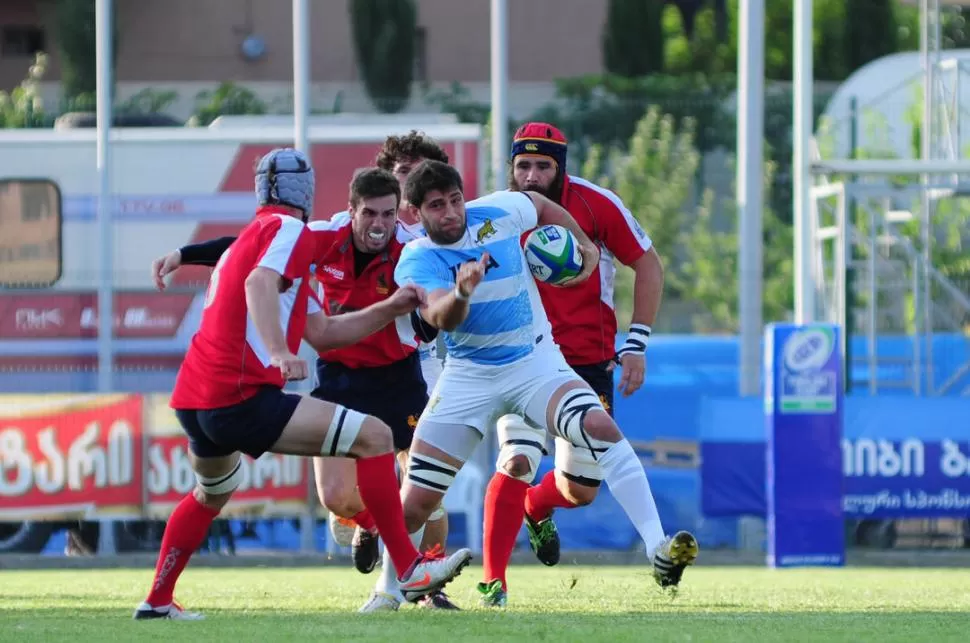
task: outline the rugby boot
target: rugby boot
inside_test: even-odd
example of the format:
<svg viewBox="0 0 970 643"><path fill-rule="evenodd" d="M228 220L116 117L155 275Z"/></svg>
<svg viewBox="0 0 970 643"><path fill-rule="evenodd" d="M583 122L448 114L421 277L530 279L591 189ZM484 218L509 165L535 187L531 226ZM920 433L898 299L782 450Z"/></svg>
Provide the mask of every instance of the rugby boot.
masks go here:
<svg viewBox="0 0 970 643"><path fill-rule="evenodd" d="M506 607L507 603L507 591L503 589L501 580L496 579L491 581L478 583L477 588L478 592L482 595L480 601L481 606L486 607Z"/></svg>
<svg viewBox="0 0 970 643"><path fill-rule="evenodd" d="M468 548L461 548L449 556L444 556L441 546L436 546L430 550L420 555L401 579L400 588L402 594L407 601L413 603L428 595L438 592L449 582L459 575L463 568L467 566L471 560L472 554Z"/></svg>
<svg viewBox="0 0 970 643"><path fill-rule="evenodd" d="M674 536L666 538L656 550L653 557L654 579L662 588L675 588L679 586L685 568L695 562L699 552L699 545L695 537L687 531L679 531Z"/></svg>
<svg viewBox="0 0 970 643"><path fill-rule="evenodd" d="M444 592L440 591L424 597L418 603L419 606L427 609L460 610L458 606L454 604Z"/></svg>
<svg viewBox="0 0 970 643"><path fill-rule="evenodd" d="M525 519L530 546L540 562L547 566L554 566L560 561L560 539L557 528L552 519L552 514L539 521L535 521L526 514Z"/></svg>
<svg viewBox="0 0 970 643"><path fill-rule="evenodd" d="M357 525L351 545L351 552L353 561L356 569L363 574L367 574L373 571L379 561L381 556L379 546L379 537L378 533L367 530Z"/></svg>
<svg viewBox="0 0 970 643"><path fill-rule="evenodd" d="M371 595L367 602L357 610L360 613L367 613L385 611L398 611L401 604L400 600L387 593L374 591Z"/></svg>
<svg viewBox="0 0 970 643"><path fill-rule="evenodd" d="M141 603L136 609L133 615L133 620L167 619L174 620L188 620L190 621L203 620L204 616L200 613L186 611L178 602L174 601L169 606L154 607L145 602Z"/></svg>
<svg viewBox="0 0 970 643"><path fill-rule="evenodd" d="M331 512L328 519L330 533L336 544L342 547L347 547L352 545L356 527L356 522L352 519L341 517Z"/></svg>

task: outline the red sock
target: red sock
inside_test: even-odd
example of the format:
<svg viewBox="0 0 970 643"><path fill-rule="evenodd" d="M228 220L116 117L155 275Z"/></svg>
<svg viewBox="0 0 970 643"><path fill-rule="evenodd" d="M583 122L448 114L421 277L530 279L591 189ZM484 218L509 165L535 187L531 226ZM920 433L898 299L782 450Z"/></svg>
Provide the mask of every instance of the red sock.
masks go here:
<svg viewBox="0 0 970 643"><path fill-rule="evenodd" d="M372 532L376 530L376 524L373 517L367 509L364 509L353 516L353 520L364 530Z"/></svg>
<svg viewBox="0 0 970 643"><path fill-rule="evenodd" d="M485 497L483 558L484 578L486 582L497 579L501 580L503 589L507 589L506 584L506 573L514 546L524 518L524 502L529 486L526 482L512 478L502 473L495 473L489 483Z"/></svg>
<svg viewBox="0 0 970 643"><path fill-rule="evenodd" d="M391 452L377 457L356 459L356 467L359 493L371 516L400 577L406 573L419 555L411 541L405 525L395 469L395 457Z"/></svg>
<svg viewBox="0 0 970 643"><path fill-rule="evenodd" d="M554 508L571 508L576 506L563 496L557 487L554 471L549 471L539 484L529 488L525 500L525 512L533 521L539 521L548 517Z"/></svg>
<svg viewBox="0 0 970 643"><path fill-rule="evenodd" d="M180 502L172 513L166 525L160 549L152 588L145 602L155 607L161 607L172 603L175 584L193 554L199 547L208 533L209 528L219 512L200 504L193 494L189 493Z"/></svg>

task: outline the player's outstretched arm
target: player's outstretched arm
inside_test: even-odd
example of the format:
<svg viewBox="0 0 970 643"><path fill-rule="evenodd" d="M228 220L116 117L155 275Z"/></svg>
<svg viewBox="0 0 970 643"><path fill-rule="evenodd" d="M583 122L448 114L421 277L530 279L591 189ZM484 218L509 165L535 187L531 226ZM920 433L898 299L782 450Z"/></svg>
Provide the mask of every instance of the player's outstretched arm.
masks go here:
<svg viewBox="0 0 970 643"><path fill-rule="evenodd" d="M380 330L399 316L406 315L418 308L427 304L426 292L418 286L410 285L399 289L388 299L358 311L330 317L321 312L309 315L303 338L318 352L336 349L355 343Z"/></svg>
<svg viewBox="0 0 970 643"><path fill-rule="evenodd" d="M215 266L221 256L237 237L223 237L196 244L190 244L161 257L155 259L152 264L152 276L156 286L160 290L164 290L166 286L164 280L166 276L172 273L182 265L192 265Z"/></svg>
<svg viewBox="0 0 970 643"><path fill-rule="evenodd" d="M576 277L567 283L571 285L580 283L589 277L595 269L599 261L599 250L568 211L561 206L538 192L528 191L524 193L531 198L537 210L538 225L557 225L567 228L576 238L580 245L580 251L583 257L583 271Z"/></svg>
<svg viewBox="0 0 970 643"><path fill-rule="evenodd" d="M453 331L464 321L468 314L471 296L484 277L490 258L486 251L478 261L470 261L462 265L458 270L456 277L456 286L452 289L437 289L428 295L428 305L426 309L421 311L422 318L430 325L447 332Z"/></svg>

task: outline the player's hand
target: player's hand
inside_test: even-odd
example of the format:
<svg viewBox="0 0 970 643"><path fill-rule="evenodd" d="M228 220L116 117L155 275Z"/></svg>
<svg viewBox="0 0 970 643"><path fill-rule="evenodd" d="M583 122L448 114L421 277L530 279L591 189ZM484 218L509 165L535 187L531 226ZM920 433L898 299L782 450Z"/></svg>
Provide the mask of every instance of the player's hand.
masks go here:
<svg viewBox="0 0 970 643"><path fill-rule="evenodd" d="M486 251L478 261L470 261L461 265L458 271L456 282L456 286L462 294L470 297L483 279L490 259L489 255Z"/></svg>
<svg viewBox="0 0 970 643"><path fill-rule="evenodd" d="M583 259L583 267L581 272L575 277L559 284L560 287L571 287L580 284L589 278L599 265L600 253L599 249L596 245L592 244L579 244L579 251Z"/></svg>
<svg viewBox="0 0 970 643"><path fill-rule="evenodd" d="M417 308L423 308L427 306L427 293L425 289L415 284L408 284L401 287L393 294L386 301L396 316L408 314Z"/></svg>
<svg viewBox="0 0 970 643"><path fill-rule="evenodd" d="M157 258L153 261L151 270L153 280L157 289L161 291L166 288L165 277L179 268L181 264L181 255L178 249L167 255Z"/></svg>
<svg viewBox="0 0 970 643"><path fill-rule="evenodd" d="M645 376L645 354L639 353L627 352L620 357L621 378L617 389L626 398L638 390L642 386Z"/></svg>
<svg viewBox="0 0 970 643"><path fill-rule="evenodd" d="M296 381L306 379L309 373L308 365L306 361L287 351L271 356L271 364L279 368L285 381Z"/></svg>

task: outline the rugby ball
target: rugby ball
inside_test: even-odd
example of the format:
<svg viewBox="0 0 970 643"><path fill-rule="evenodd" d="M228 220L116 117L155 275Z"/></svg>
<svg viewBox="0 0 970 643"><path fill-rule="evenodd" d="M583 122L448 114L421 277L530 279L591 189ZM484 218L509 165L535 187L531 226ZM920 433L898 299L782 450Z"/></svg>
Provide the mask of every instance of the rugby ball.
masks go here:
<svg viewBox="0 0 970 643"><path fill-rule="evenodd" d="M538 281L553 284L560 284L580 274L583 267L583 259L577 239L568 229L557 225L545 225L534 230L529 234L524 245L524 251L530 271Z"/></svg>

